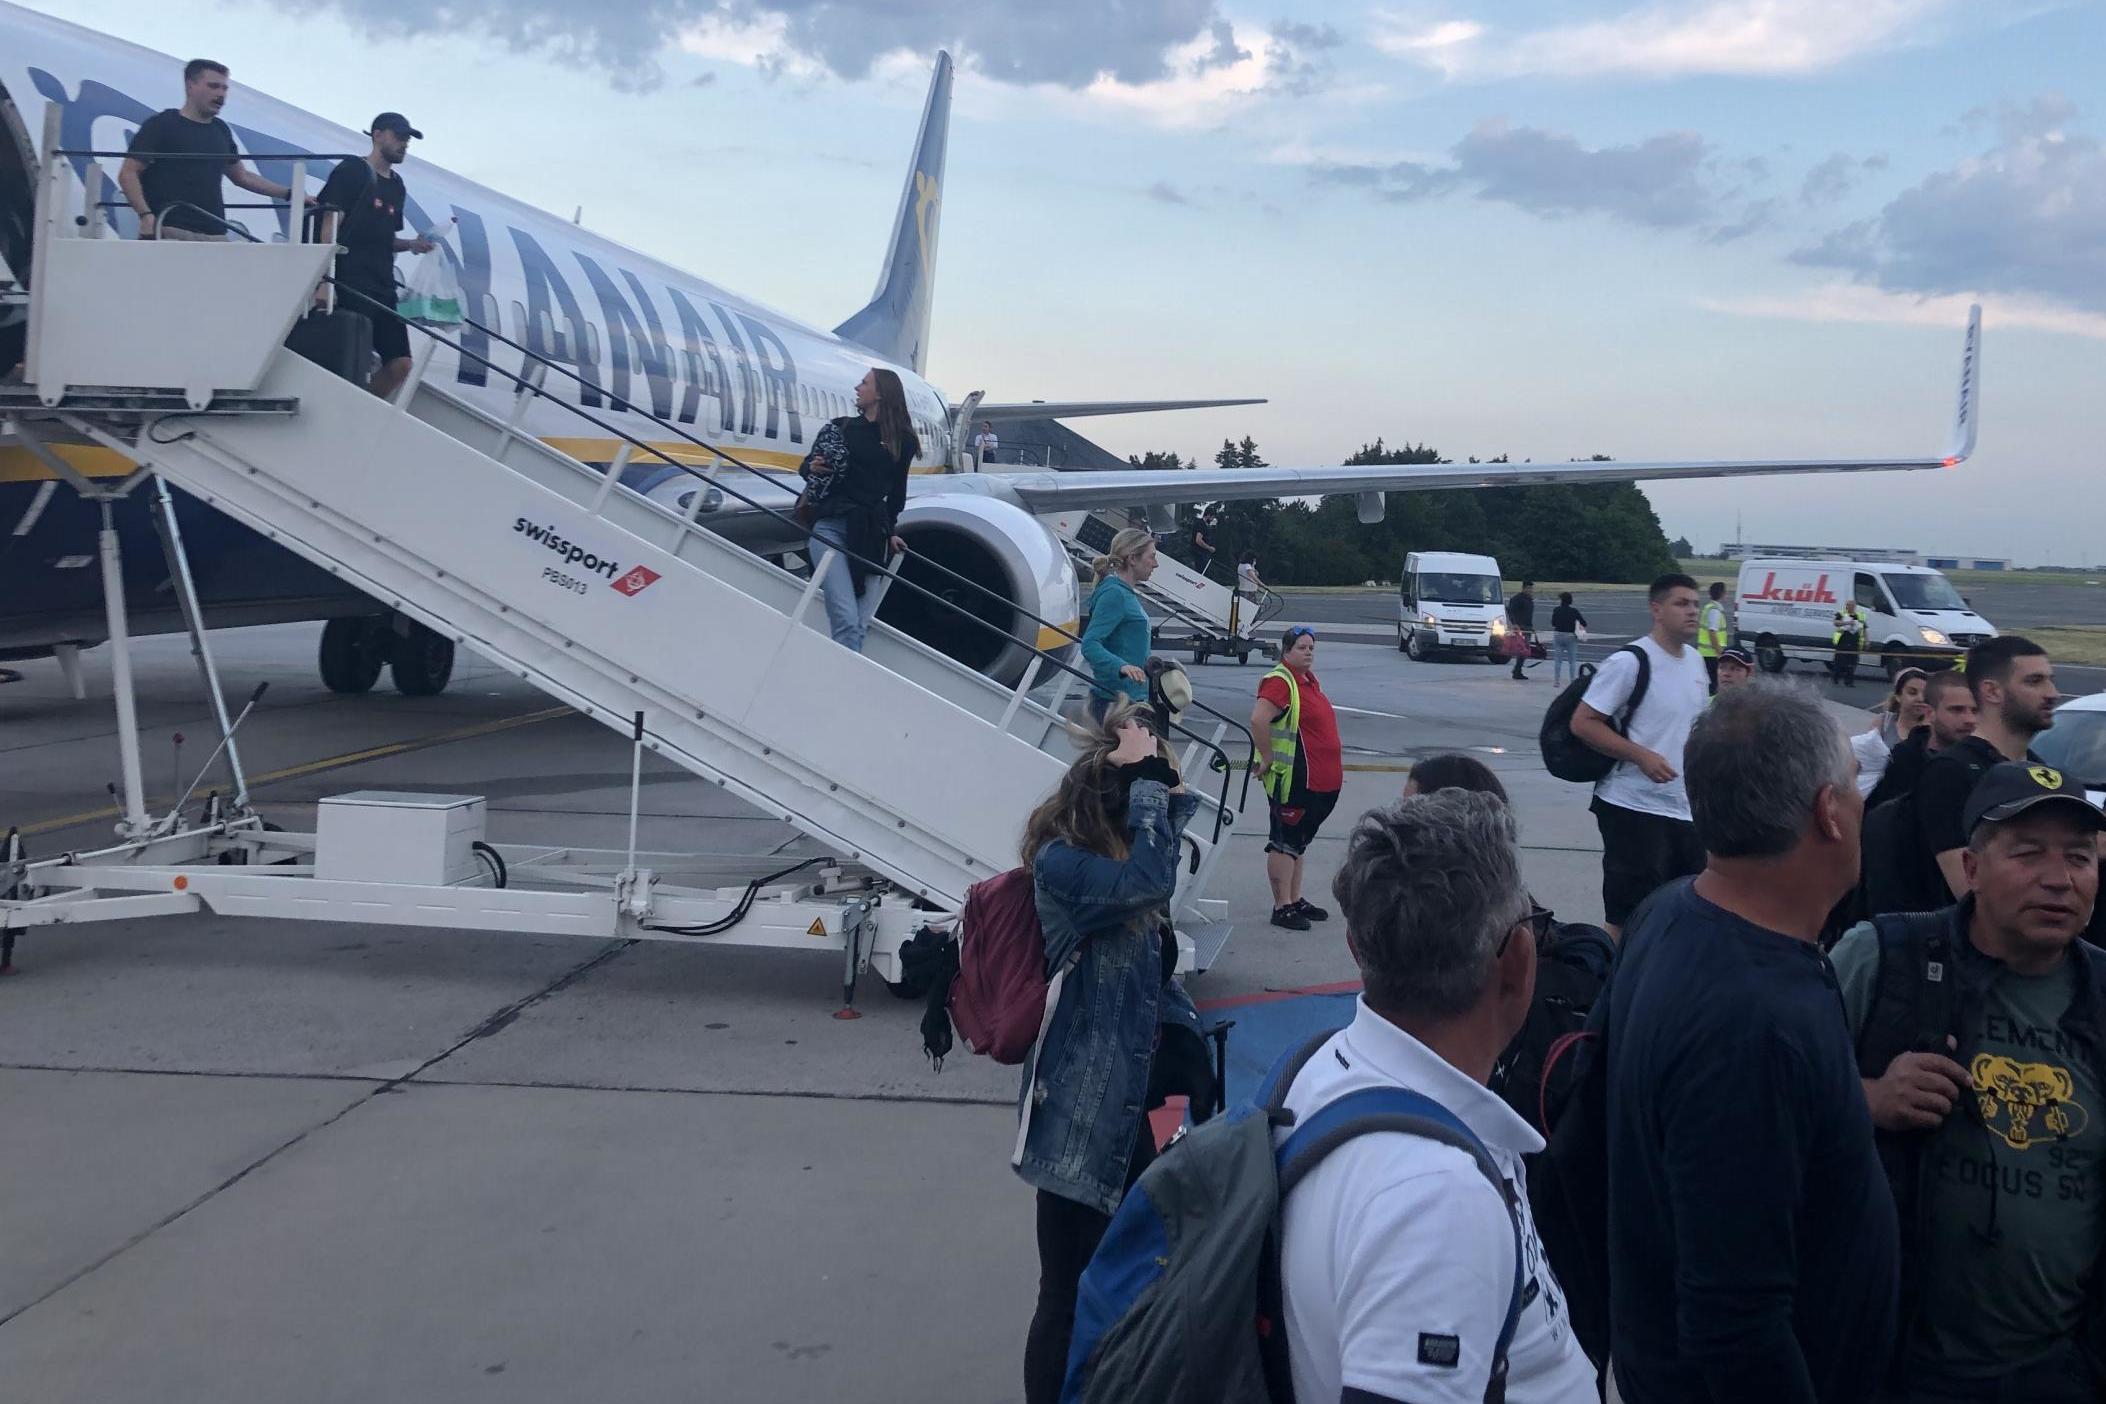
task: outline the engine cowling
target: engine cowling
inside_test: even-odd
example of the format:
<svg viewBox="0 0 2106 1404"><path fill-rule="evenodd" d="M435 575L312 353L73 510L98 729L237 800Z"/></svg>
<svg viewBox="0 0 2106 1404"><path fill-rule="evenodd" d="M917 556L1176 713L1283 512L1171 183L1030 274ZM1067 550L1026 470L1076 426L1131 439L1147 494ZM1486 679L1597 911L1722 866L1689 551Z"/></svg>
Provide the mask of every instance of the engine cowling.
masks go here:
<svg viewBox="0 0 2106 1404"><path fill-rule="evenodd" d="M877 618L954 659L1007 685L1017 682L1039 648L1072 665L1077 662L1077 646L1039 621L1079 634L1079 598L1075 568L1065 550L1031 513L998 498L960 493L939 493L910 499L897 527L912 552L901 570L901 577L956 607L947 608L915 590L893 587L881 604ZM944 569L983 588L972 589Z"/></svg>

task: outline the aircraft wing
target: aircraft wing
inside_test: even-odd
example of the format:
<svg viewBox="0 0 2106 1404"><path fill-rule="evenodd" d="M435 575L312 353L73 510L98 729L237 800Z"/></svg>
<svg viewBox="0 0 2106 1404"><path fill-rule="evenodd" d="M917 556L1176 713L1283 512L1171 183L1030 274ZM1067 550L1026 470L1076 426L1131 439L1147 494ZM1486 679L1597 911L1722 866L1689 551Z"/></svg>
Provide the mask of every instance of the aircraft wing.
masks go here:
<svg viewBox="0 0 2106 1404"><path fill-rule="evenodd" d="M1260 404L1267 403L1262 397L1195 400L1079 401L1035 401L1023 403L979 404L971 410L971 420L975 424L982 420L997 422L1036 419L1053 419L1186 410Z"/></svg>
<svg viewBox="0 0 2106 1404"><path fill-rule="evenodd" d="M1565 483L1572 484L1700 478L1763 474L1882 471L1954 467L1975 449L1980 342L1980 307L1970 310L1953 436L1942 454L1859 459L1791 459L1735 461L1508 463L1467 463L1231 469L1001 472L999 481L1036 515L1078 509L1307 496Z"/></svg>

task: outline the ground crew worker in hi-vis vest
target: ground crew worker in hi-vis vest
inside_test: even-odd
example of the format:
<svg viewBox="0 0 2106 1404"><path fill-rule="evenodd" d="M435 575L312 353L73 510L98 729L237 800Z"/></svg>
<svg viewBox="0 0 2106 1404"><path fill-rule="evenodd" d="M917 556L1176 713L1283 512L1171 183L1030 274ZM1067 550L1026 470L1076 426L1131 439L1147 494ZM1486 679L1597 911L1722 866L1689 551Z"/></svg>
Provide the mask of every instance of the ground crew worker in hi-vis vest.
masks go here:
<svg viewBox="0 0 2106 1404"><path fill-rule="evenodd" d="M1271 819L1266 852L1267 874L1275 905L1271 924L1292 930L1308 930L1313 921L1327 920L1329 913L1302 898L1303 853L1336 804L1343 779L1341 748L1334 711L1312 670L1315 647L1314 629L1295 625L1282 637L1281 663L1261 679L1250 728L1258 744L1252 763L1261 773Z"/></svg>
<svg viewBox="0 0 2106 1404"><path fill-rule="evenodd" d="M1711 694L1717 695L1720 656L1729 646L1729 623L1726 609L1722 602L1726 587L1724 582L1713 582L1709 588L1708 597L1700 612L1696 648L1704 662Z"/></svg>

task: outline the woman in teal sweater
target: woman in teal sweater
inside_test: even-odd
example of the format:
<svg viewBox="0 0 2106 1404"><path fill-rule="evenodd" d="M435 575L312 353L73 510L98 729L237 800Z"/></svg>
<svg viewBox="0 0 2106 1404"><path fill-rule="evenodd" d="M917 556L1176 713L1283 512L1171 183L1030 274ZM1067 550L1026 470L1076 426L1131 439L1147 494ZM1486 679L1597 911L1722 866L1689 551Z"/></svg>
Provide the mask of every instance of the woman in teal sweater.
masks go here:
<svg viewBox="0 0 2106 1404"><path fill-rule="evenodd" d="M1158 563L1156 541L1146 529L1128 528L1114 536L1107 554L1097 557L1092 567L1098 580L1091 595L1089 620L1081 640L1081 652L1094 677L1089 707L1093 718L1101 719L1111 704L1125 697L1144 702L1148 696L1144 665L1149 655L1151 625L1134 589L1153 575Z"/></svg>

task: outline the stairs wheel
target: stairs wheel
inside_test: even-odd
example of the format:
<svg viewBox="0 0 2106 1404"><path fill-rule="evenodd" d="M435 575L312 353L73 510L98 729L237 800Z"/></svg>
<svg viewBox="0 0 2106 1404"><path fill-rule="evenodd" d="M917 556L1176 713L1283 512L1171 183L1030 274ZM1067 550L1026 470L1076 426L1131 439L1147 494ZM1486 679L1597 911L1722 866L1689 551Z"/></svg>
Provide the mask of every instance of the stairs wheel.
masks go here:
<svg viewBox="0 0 2106 1404"><path fill-rule="evenodd" d="M367 618L338 618L327 621L320 640L318 663L322 681L331 691L342 694L363 694L374 686L387 659L385 643L374 621Z"/></svg>
<svg viewBox="0 0 2106 1404"><path fill-rule="evenodd" d="M1764 673L1775 675L1784 672L1787 659L1781 646L1769 645L1759 645L1756 650L1756 657L1758 665Z"/></svg>
<svg viewBox="0 0 2106 1404"><path fill-rule="evenodd" d="M452 641L422 625L412 623L408 634L394 640L390 663L394 683L398 691L406 696L434 696L443 691L450 679L454 661L455 646Z"/></svg>

